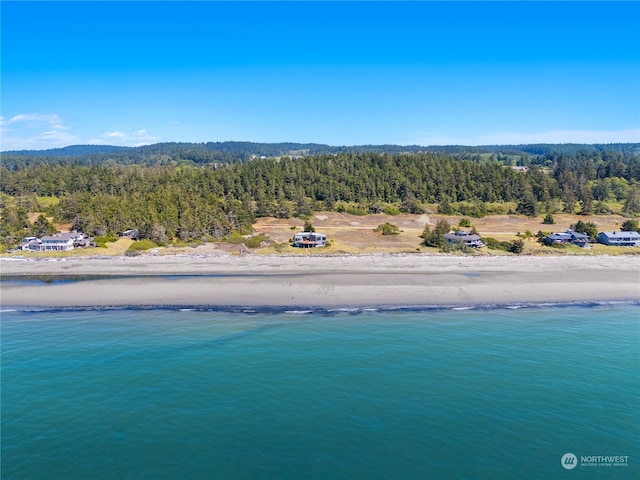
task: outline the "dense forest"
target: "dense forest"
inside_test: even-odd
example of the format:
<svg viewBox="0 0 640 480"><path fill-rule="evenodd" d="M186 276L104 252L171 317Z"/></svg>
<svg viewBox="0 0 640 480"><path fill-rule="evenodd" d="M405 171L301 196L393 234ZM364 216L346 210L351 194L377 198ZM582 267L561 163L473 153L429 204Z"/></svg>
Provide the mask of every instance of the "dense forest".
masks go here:
<svg viewBox="0 0 640 480"><path fill-rule="evenodd" d="M414 153L445 153L461 159L480 160L490 158L506 164L527 166L532 163L544 166L551 166L547 154L574 155L578 153L613 152L640 156L640 144L565 144L557 145L547 144L484 146L474 147L465 146L371 145L349 146L333 146L311 143L264 143L228 141L224 142L192 143L162 143L137 147L121 147L101 145L78 145L55 149L39 151L30 150L2 152L2 165L9 169L13 169L40 164L81 165L144 165L148 166L167 165L215 165L244 162L258 157L291 157L312 156L336 154L375 153L397 154Z"/></svg>
<svg viewBox="0 0 640 480"><path fill-rule="evenodd" d="M422 213L428 208L444 214L459 213L472 216L511 212L530 216L561 211L586 214L611 212L612 205L632 215L640 212L640 157L637 143L601 150L596 147L566 153L563 146L542 154L507 148L497 152L469 150L465 151L406 153L348 152L285 156L257 155L268 151L227 144L230 161L210 161L223 150L218 148L207 161L171 161L167 143L140 150L74 153L68 157L43 155L3 154L0 176L0 244L13 246L34 229L48 227L42 218L35 227L27 221L27 212L41 212L61 223L71 223L73 228L92 235L116 234L130 228L138 228L141 236L162 244L176 238L183 241L220 239L233 232L250 233L255 217L307 217L318 211L346 211L352 213ZM109 155L125 155L133 159L134 152L146 161L105 161ZM301 144L279 144L281 149L297 152L305 150ZM513 154L526 163L527 169L513 169ZM183 158L187 150L172 143ZM158 157L169 156L163 161L149 161Z"/></svg>

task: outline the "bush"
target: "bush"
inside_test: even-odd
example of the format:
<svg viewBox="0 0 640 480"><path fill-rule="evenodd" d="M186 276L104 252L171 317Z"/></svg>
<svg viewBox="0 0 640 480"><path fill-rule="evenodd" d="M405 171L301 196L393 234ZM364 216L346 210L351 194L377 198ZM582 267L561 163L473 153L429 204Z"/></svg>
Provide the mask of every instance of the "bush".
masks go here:
<svg viewBox="0 0 640 480"><path fill-rule="evenodd" d="M508 251L509 243L510 242L507 242L499 241L493 238L489 237L481 239L487 248L494 250Z"/></svg>
<svg viewBox="0 0 640 480"><path fill-rule="evenodd" d="M459 212L463 215L470 216L476 218L481 218L485 216L487 212L485 204L481 203L459 202L455 204L455 210Z"/></svg>
<svg viewBox="0 0 640 480"><path fill-rule="evenodd" d="M595 240L597 236L598 232L597 226L591 222L584 222L580 220L575 224L571 225L571 228L575 231L579 233L587 234L591 240Z"/></svg>
<svg viewBox="0 0 640 480"><path fill-rule="evenodd" d="M376 232L382 232L382 235L397 235L401 232L398 226L386 222L386 223L378 225L378 227L373 231Z"/></svg>
<svg viewBox="0 0 640 480"><path fill-rule="evenodd" d="M454 213L454 210L452 206L447 199L442 199L438 205L437 210L439 214L444 215L450 215Z"/></svg>
<svg viewBox="0 0 640 480"><path fill-rule="evenodd" d="M227 237L226 242L234 244L243 244L249 248L257 248L261 246L264 241L268 240L268 237L261 235L255 235L246 237L236 231L234 231Z"/></svg>
<svg viewBox="0 0 640 480"><path fill-rule="evenodd" d="M510 242L509 241L508 251L512 253L519 254L523 253L525 244L523 240L517 239L519 240L514 240Z"/></svg>
<svg viewBox="0 0 640 480"><path fill-rule="evenodd" d="M624 222L621 226L621 230L624 231L640 231L638 221L634 219L629 219Z"/></svg>
<svg viewBox="0 0 640 480"><path fill-rule="evenodd" d="M396 216L400 214L400 211L398 207L394 205L390 205L383 208L383 213L388 214L386 215Z"/></svg>
<svg viewBox="0 0 640 480"><path fill-rule="evenodd" d="M267 237L266 237L262 235L255 235L245 239L244 244L249 248L257 248L261 246L263 242L267 240Z"/></svg>
<svg viewBox="0 0 640 480"><path fill-rule="evenodd" d="M239 244L244 242L244 238L241 233L237 231L233 231L225 240L229 243L235 244Z"/></svg>
<svg viewBox="0 0 640 480"><path fill-rule="evenodd" d="M508 214L510 210L515 210L516 206L515 203L505 202L484 202L484 208L486 215L504 215Z"/></svg>
<svg viewBox="0 0 640 480"><path fill-rule="evenodd" d="M345 213L357 216L364 216L368 214L368 209L365 208L360 206L348 206L344 209Z"/></svg>
<svg viewBox="0 0 640 480"><path fill-rule="evenodd" d="M448 243L444 237L450 230L450 225L445 219L440 219L433 230L431 230L430 226L427 224L424 229L422 235L423 240L422 245L444 249L448 248Z"/></svg>
<svg viewBox="0 0 640 480"><path fill-rule="evenodd" d="M490 249L497 250L519 254L523 253L525 244L523 240L520 239L511 241L499 241L495 239L489 237L487 238L482 238L483 243Z"/></svg>
<svg viewBox="0 0 640 480"><path fill-rule="evenodd" d="M459 222L458 226L461 227L471 227L471 222L470 220L466 218L462 218Z"/></svg>
<svg viewBox="0 0 640 480"><path fill-rule="evenodd" d="M555 221L551 213L547 213L543 220L542 224L555 224Z"/></svg>
<svg viewBox="0 0 640 480"><path fill-rule="evenodd" d="M138 254L143 251L158 247L158 245L152 241L148 239L142 239L131 244L125 253L127 255L134 255Z"/></svg>
<svg viewBox="0 0 640 480"><path fill-rule="evenodd" d="M98 236L94 237L94 242L96 246L102 248L106 248L106 243L112 243L117 241L118 239L119 238L112 234L108 235L106 235Z"/></svg>

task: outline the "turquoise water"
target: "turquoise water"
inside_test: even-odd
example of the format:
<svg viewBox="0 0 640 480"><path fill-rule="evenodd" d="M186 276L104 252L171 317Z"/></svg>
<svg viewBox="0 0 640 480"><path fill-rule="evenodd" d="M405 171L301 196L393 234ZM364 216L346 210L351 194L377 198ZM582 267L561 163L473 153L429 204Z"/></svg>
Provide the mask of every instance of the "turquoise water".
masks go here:
<svg viewBox="0 0 640 480"><path fill-rule="evenodd" d="M303 314L279 312L239 313L214 311L136 310L3 311L2 316L2 479L353 479L640 478L640 306L636 304L452 310L326 312ZM559 459L568 451L578 456L628 455L627 466L578 466L570 471L563 468Z"/></svg>

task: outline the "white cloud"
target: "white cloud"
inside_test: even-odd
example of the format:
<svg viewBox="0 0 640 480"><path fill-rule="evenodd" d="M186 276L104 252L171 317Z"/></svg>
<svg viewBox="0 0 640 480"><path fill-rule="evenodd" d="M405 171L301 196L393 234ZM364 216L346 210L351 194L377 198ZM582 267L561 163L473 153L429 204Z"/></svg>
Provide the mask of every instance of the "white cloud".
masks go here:
<svg viewBox="0 0 640 480"><path fill-rule="evenodd" d="M161 138L149 134L146 129L138 130L129 132L121 131L113 131L105 132L97 137L90 140L88 143L102 145L115 143L120 146L141 146L159 142Z"/></svg>
<svg viewBox="0 0 640 480"><path fill-rule="evenodd" d="M121 146L140 146L160 142L160 137L151 135L145 128L131 131L123 131L117 130L105 132L90 140L72 132L70 127L66 125L62 117L58 114L28 113L23 113L7 118L0 116L0 151L30 149L39 150L62 147L77 144L109 144Z"/></svg>
<svg viewBox="0 0 640 480"><path fill-rule="evenodd" d="M0 150L39 149L62 147L79 142L80 137L69 132L69 127L65 125L61 116L55 114L29 113L16 115L10 118L0 117Z"/></svg>

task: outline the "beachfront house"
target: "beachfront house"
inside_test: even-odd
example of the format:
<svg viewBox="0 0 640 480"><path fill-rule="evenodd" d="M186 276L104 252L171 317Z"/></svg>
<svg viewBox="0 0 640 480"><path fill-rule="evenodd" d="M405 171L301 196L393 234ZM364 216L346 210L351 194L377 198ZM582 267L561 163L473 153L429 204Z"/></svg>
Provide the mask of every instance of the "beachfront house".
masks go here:
<svg viewBox="0 0 640 480"><path fill-rule="evenodd" d="M444 235L445 240L450 244L459 245L465 245L469 247L475 248L479 248L484 247L484 243L481 240L479 235L475 234L470 234L464 231L457 231L453 233L448 233Z"/></svg>
<svg viewBox="0 0 640 480"><path fill-rule="evenodd" d="M77 242L84 238L84 235L77 232L71 232L69 233L59 233L52 236L43 236L41 240L40 251L68 251L72 250Z"/></svg>
<svg viewBox="0 0 640 480"><path fill-rule="evenodd" d="M327 239L326 235L321 233L311 232L300 232L294 235L292 246L301 248L305 248L326 247Z"/></svg>
<svg viewBox="0 0 640 480"><path fill-rule="evenodd" d="M597 238L598 242L610 246L640 246L640 233L633 231L617 231L612 232L599 232Z"/></svg>
<svg viewBox="0 0 640 480"><path fill-rule="evenodd" d="M138 240L139 238L139 230L137 229L129 229L122 232L121 237L125 238L129 238L133 240Z"/></svg>
<svg viewBox="0 0 640 480"><path fill-rule="evenodd" d="M544 242L546 245L559 244L569 244L578 246L582 247L586 247L589 241L589 237L587 234L579 233L571 229L568 229L564 232L558 233L554 233L550 234L545 237Z"/></svg>
<svg viewBox="0 0 640 480"><path fill-rule="evenodd" d="M34 236L32 236L23 238L18 248L19 250L26 251L40 251L41 247L41 240Z"/></svg>

